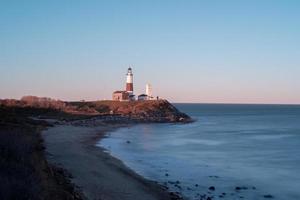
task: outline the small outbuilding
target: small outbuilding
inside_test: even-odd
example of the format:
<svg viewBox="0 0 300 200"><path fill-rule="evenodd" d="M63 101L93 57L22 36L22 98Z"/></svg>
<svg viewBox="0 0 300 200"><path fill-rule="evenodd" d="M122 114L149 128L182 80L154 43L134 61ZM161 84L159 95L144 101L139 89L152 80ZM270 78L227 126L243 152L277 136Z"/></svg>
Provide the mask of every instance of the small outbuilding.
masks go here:
<svg viewBox="0 0 300 200"><path fill-rule="evenodd" d="M135 95L131 94L129 96L129 101L135 101Z"/></svg>
<svg viewBox="0 0 300 200"><path fill-rule="evenodd" d="M138 100L147 100L148 99L148 95L144 94L142 94L138 96Z"/></svg>
<svg viewBox="0 0 300 200"><path fill-rule="evenodd" d="M113 94L112 100L113 99L115 101L128 101L129 99L129 93L126 91L115 91Z"/></svg>

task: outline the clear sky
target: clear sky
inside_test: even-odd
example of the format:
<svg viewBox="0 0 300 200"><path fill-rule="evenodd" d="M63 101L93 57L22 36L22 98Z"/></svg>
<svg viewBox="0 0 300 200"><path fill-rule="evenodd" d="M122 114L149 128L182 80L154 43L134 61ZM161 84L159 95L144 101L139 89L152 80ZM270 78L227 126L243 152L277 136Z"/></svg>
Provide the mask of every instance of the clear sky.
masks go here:
<svg viewBox="0 0 300 200"><path fill-rule="evenodd" d="M300 104L300 1L296 0L235 0L208 0L204 1L172 0L135 0L104 1L96 0L34 0L0 0L0 98L19 98L24 95L46 96L66 100L82 100L110 99L114 90L124 89L126 69L130 64L133 68L135 93L143 93L147 82L152 84L154 94L168 99L173 102L246 103L287 103Z"/></svg>

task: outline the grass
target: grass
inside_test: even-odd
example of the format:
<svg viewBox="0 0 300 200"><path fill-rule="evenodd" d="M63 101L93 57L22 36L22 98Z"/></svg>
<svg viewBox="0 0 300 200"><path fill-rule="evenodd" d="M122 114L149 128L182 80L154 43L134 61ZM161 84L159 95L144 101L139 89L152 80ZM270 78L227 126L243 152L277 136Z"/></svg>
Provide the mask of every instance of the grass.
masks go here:
<svg viewBox="0 0 300 200"><path fill-rule="evenodd" d="M70 182L65 171L56 167L49 165L45 157L43 142L41 135L41 130L47 127L48 125L45 121L33 120L27 117L28 113L33 113L40 114L41 110L21 110L17 109L0 107L0 199L6 200L23 199L37 200L42 199L81 199L81 195L75 191L75 187Z"/></svg>

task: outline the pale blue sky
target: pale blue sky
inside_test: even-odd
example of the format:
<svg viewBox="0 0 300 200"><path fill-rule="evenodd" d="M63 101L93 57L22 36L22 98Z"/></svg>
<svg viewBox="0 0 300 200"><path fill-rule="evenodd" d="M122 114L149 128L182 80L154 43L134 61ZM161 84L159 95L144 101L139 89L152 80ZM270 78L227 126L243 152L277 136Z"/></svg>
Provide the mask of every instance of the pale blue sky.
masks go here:
<svg viewBox="0 0 300 200"><path fill-rule="evenodd" d="M81 100L110 99L112 91L125 88L125 74L128 66L132 64L136 93L142 93L147 82L152 84L154 94L168 99L174 102L273 103L300 103L300 1L284 0L254 0L244 1L218 0L197 1L169 0L127 1L69 0L29 1L0 0L0 98L19 98L24 95L48 96L65 100Z"/></svg>

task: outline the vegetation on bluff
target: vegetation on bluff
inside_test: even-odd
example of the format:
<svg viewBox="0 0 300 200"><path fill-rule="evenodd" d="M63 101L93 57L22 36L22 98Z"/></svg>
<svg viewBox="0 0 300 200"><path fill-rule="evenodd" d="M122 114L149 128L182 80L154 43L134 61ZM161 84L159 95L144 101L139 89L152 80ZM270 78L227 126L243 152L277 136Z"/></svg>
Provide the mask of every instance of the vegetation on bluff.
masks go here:
<svg viewBox="0 0 300 200"><path fill-rule="evenodd" d="M6 107L0 106L0 199L46 199L81 199L81 195L75 191L75 187L72 185L67 177L67 173L62 169L49 165L45 157L43 142L40 131L49 125L47 122L39 120L30 119L29 116L24 111L10 107ZM37 111L32 109L31 113Z"/></svg>
<svg viewBox="0 0 300 200"><path fill-rule="evenodd" d="M77 115L95 116L96 115L118 115L129 118L131 120L139 122L187 122L192 121L190 117L176 109L173 105L166 100L137 101L101 101L79 102L64 102L59 100L55 100L48 98L43 98L28 96L23 98L20 100L0 100L0 106L12 107L15 109L22 109L25 111L31 111L34 109L42 114L54 115L58 115L63 116L68 114Z"/></svg>

